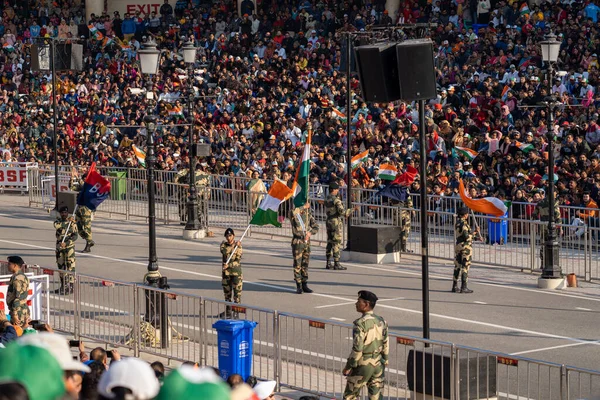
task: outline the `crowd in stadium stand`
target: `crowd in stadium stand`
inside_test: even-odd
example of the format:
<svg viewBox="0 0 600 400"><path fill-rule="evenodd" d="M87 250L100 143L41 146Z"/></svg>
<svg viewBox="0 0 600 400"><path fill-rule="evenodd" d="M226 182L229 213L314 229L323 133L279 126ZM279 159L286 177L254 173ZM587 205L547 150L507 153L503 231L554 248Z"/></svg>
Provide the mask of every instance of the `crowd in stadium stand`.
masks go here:
<svg viewBox="0 0 600 400"><path fill-rule="evenodd" d="M82 71L59 71L56 77L58 148L60 164L91 164L139 168L131 144L144 148L146 139L143 117L150 112L159 113L161 128L157 136L159 169L176 171L188 166L188 100L188 72L179 48L192 36L199 51L193 74L193 115L195 140L211 144L212 154L203 167L209 173L250 177L255 170L263 180L280 177L294 168L300 147L310 132L313 145L312 182L326 184L336 179L347 185L346 155L346 117L350 119L352 156L368 149L370 158L352 172L353 187L378 188L387 182L378 179L379 164L395 164L400 171L410 164L418 167L418 105L400 101L388 104L364 103L357 74L353 72L350 81L352 105L346 110L346 42L341 32L370 30L373 26L418 23L436 23L428 30L404 29L395 33L398 38L426 35L434 40L438 97L426 104L428 191L445 196L456 196L459 177L468 177L473 196L495 195L517 202L536 202L544 197L548 176L547 159L548 129L553 130L557 161L553 171L561 204L597 208L600 185L599 73L598 7L594 1L527 1L463 0L403 1L396 16L387 14L384 0L365 1L285 0L242 1L240 16L233 1L178 1L174 7L166 3L156 12L119 15L111 10L86 22L83 9L67 1L55 1L50 9L43 3L5 2L0 30L3 49L0 55L2 70L0 99L2 160L53 163L52 73L32 71L31 45L45 35L70 39L86 36ZM137 50L152 36L164 51L159 74L151 78L158 108L150 109L145 99L146 79L140 72ZM555 75L548 77L538 44L551 30L562 43ZM547 127L547 108L537 106L548 94L548 79L561 104L554 112L554 126ZM531 212L524 206L517 211L524 217ZM474 149L474 159L463 149Z"/></svg>

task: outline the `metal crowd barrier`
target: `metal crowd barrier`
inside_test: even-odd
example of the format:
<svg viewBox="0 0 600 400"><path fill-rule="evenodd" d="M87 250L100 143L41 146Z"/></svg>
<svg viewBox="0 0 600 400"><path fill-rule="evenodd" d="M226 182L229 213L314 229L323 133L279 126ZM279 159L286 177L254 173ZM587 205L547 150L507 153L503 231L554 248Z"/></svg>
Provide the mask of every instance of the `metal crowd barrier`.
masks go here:
<svg viewBox="0 0 600 400"><path fill-rule="evenodd" d="M49 306L51 327L56 330L71 334L76 338L90 339L107 345L130 348L136 356L144 353L179 361L190 361L209 366L218 366L218 347L216 331L211 327L229 307L233 318L255 321L252 374L260 379L276 380L277 385L331 398L341 398L346 382L341 373L351 350L353 325L241 304L235 304L171 290L163 290L139 284L33 266L28 266L28 272L50 275L50 288L42 293L44 307ZM389 332L389 362L385 370L384 399L404 399L423 398L412 391L429 394L426 398L469 399L523 399L574 400L600 395L600 371L589 370L438 341L423 339ZM53 292L65 275L72 275L75 280L73 295L64 296ZM154 321L159 327L168 326L168 344L161 343L160 335L152 330L149 337L147 321ZM167 315L166 325L160 319Z"/></svg>

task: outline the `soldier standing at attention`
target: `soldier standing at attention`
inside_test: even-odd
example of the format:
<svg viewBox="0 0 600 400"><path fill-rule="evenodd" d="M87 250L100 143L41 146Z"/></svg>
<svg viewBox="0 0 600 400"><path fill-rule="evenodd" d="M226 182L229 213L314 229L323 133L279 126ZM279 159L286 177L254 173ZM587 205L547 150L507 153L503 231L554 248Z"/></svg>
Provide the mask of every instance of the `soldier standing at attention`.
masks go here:
<svg viewBox="0 0 600 400"><path fill-rule="evenodd" d="M398 202L398 207L400 208L396 211L399 213L399 221L401 225L400 242L400 252L412 253L414 251L407 249L407 243L411 228L411 220L413 205L412 198L409 193L407 188L406 200Z"/></svg>
<svg viewBox="0 0 600 400"><path fill-rule="evenodd" d="M87 207L83 205L78 205L75 214L79 235L86 241L86 245L82 253L87 253L91 252L91 247L95 245L95 243L92 239L92 211ZM82 179L78 179L77 170L73 168L70 185L71 190L79 192L83 189L85 178L87 174L82 175Z"/></svg>
<svg viewBox="0 0 600 400"><path fill-rule="evenodd" d="M27 304L27 300L29 287L29 280L22 270L24 263L23 259L18 256L9 256L7 260L8 262L8 269L12 274L9 283L7 294L6 303L9 309L11 318L11 322L13 326L19 326L24 327L28 322L30 315L29 309Z"/></svg>
<svg viewBox="0 0 600 400"><path fill-rule="evenodd" d="M235 240L235 235L233 229L227 228L224 235L225 239L220 245L220 249L222 256L222 285L226 302L241 303L241 298L243 283L242 269L241 265L242 249L241 242ZM220 315L221 318L231 318L231 308L228 306L225 312ZM227 261L235 248L235 252L227 264Z"/></svg>
<svg viewBox="0 0 600 400"><path fill-rule="evenodd" d="M319 228L312 214L309 201L302 206L295 208L291 213L290 217L292 229L292 248L293 256L294 278L297 288L296 293L298 294L314 292L307 286L308 276L308 268L311 250L310 245L310 237L318 233Z"/></svg>
<svg viewBox="0 0 600 400"><path fill-rule="evenodd" d="M550 216L550 202L548 196L547 196L537 203L533 213L533 218L546 223L540 225L540 252L541 268L544 268L544 257L545 243L548 238L548 224ZM554 205L555 203L554 212L554 223L557 225L561 223L560 206L558 200L555 200ZM562 234L562 229L557 226L556 229L559 234ZM555 190L555 199L556 199L557 192Z"/></svg>
<svg viewBox="0 0 600 400"><path fill-rule="evenodd" d="M363 315L354 321L352 350L343 371L343 375L347 377L347 384L343 396L343 400L351 400L358 399L362 387L366 385L368 389L368 400L377 400L382 399L384 383L384 370L388 362L389 351L388 328L386 321L381 317L374 314L373 310L378 299L376 295L370 291L360 290L358 294L358 299L356 303L356 311Z"/></svg>
<svg viewBox="0 0 600 400"><path fill-rule="evenodd" d="M69 216L69 211L68 207L64 206L59 209L60 215L53 224L56 231L56 255L57 265L60 270L65 270L71 272L75 272L75 254L74 243L77 239L78 235L78 230L74 219ZM61 274L61 287L54 292L62 295L68 295L73 293L74 274Z"/></svg>
<svg viewBox="0 0 600 400"><path fill-rule="evenodd" d="M343 219L349 217L355 209L346 210L339 196L339 184L333 181L329 185L329 193L325 201L326 213L327 244L326 249L326 269L343 270L348 269L340 265L342 239ZM332 256L334 263L332 267L331 260Z"/></svg>
<svg viewBox="0 0 600 400"><path fill-rule="evenodd" d="M457 293L474 293L467 286L469 268L470 268L472 257L472 244L474 235L479 232L479 228L472 232L468 222L468 213L469 209L466 207L460 207L457 212L458 217L455 226L455 236L456 236L454 268L452 292ZM461 279L461 289L458 288L458 282L459 276Z"/></svg>
<svg viewBox="0 0 600 400"><path fill-rule="evenodd" d="M203 169L206 164L204 163L199 164L195 172L195 176L196 190L198 202L198 217L201 229L206 227L205 218L205 214L207 207L206 203L209 198L210 175L206 173ZM189 190L189 168L185 168L179 171L175 179L176 183L183 185L179 187L178 201L178 207L181 225L185 225L185 221L187 220L187 205Z"/></svg>

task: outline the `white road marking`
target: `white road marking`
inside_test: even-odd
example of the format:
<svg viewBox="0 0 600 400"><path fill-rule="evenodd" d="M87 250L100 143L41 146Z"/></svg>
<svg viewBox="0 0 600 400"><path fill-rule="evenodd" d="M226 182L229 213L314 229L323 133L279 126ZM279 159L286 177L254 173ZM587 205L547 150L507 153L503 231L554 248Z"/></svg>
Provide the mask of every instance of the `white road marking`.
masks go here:
<svg viewBox="0 0 600 400"><path fill-rule="evenodd" d="M486 302L478 301L474 301L473 303L477 304L486 305L488 304Z"/></svg>
<svg viewBox="0 0 600 400"><path fill-rule="evenodd" d="M587 343L573 343L562 345L560 345L549 347L535 349L512 353L510 354L513 355L520 355L551 350L563 348L579 346L594 343L600 343L600 341L593 341L595 342Z"/></svg>
<svg viewBox="0 0 600 400"><path fill-rule="evenodd" d="M588 311L592 311L592 309L584 308L580 307L576 307L577 310Z"/></svg>
<svg viewBox="0 0 600 400"><path fill-rule="evenodd" d="M508 326L461 318L441 314L429 313L431 317L482 326L497 329L503 331L510 331L551 338L559 339L586 344L600 345L596 342L583 340L566 336L524 329L516 328ZM221 276L212 275L208 274L168 267L159 267L162 269L187 274L212 278L221 281ZM125 263L145 266L148 264L133 261L97 255L87 253L85 256ZM267 284L260 282L244 281L248 284L271 288L289 292L295 292L294 288L276 285ZM54 248L0 239L0 242L21 246L41 249L54 250ZM422 314L422 311L381 304L378 307L415 314ZM308 295L333 299L352 303L356 300L343 297L317 293L313 293ZM368 269L374 267L364 267Z"/></svg>
<svg viewBox="0 0 600 400"><path fill-rule="evenodd" d="M354 304L356 302L354 301L350 302L348 302L332 304L319 306L314 307L315 309L319 309L333 307L341 306L346 305Z"/></svg>
<svg viewBox="0 0 600 400"><path fill-rule="evenodd" d="M329 319L342 322L346 320L342 318L332 317Z"/></svg>

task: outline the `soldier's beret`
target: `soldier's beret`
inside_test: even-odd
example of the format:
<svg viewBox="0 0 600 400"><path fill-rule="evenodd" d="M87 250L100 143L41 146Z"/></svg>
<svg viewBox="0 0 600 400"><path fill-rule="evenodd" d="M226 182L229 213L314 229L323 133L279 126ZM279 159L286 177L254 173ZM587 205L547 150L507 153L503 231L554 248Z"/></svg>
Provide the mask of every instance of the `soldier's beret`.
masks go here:
<svg viewBox="0 0 600 400"><path fill-rule="evenodd" d="M329 185L329 190L332 190L339 189L339 184L335 182L330 182Z"/></svg>
<svg viewBox="0 0 600 400"><path fill-rule="evenodd" d="M224 234L224 236L233 235L234 235L234 232L232 228L227 228Z"/></svg>
<svg viewBox="0 0 600 400"><path fill-rule="evenodd" d="M69 212L69 210L67 206L63 206L59 208L59 212Z"/></svg>
<svg viewBox="0 0 600 400"><path fill-rule="evenodd" d="M369 291L363 290L362 290L358 292L358 298L361 299L365 300L369 302L374 306L377 302L378 298L375 294Z"/></svg>
<svg viewBox="0 0 600 400"><path fill-rule="evenodd" d="M8 263L16 264L17 265L22 266L25 264L23 259L19 256L9 256L7 259Z"/></svg>
<svg viewBox="0 0 600 400"><path fill-rule="evenodd" d="M460 216L467 214L468 214L469 210L467 207L459 207L457 211L457 214Z"/></svg>

